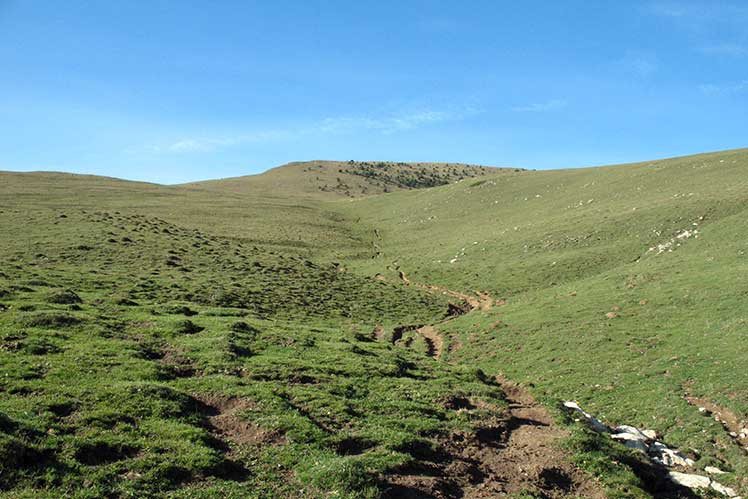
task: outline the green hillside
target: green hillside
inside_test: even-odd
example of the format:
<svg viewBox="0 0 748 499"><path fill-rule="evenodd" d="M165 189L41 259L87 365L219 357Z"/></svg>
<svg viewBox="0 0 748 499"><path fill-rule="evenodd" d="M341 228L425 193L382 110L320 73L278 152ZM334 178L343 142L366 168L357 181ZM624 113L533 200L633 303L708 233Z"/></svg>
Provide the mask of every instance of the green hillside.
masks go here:
<svg viewBox="0 0 748 499"><path fill-rule="evenodd" d="M729 436L730 429L703 415L687 398L706 399L744 422L748 413L748 375L744 365L748 350L746 345L748 246L748 153L746 149L636 164L575 170L518 173L469 181L417 193L396 193L343 205L347 215L361 218L372 245L369 258L357 261L356 268L367 274L381 273L394 283L402 271L410 282L437 285L467 293L478 291L492 295L501 305L453 320L440 331L457 346L448 359L502 372L512 379L534 385L533 392L551 402L574 399L609 422L651 428L680 448L699 450L701 466L713 464L734 469L736 480L748 475L744 439Z"/></svg>
<svg viewBox="0 0 748 499"><path fill-rule="evenodd" d="M662 470L642 455L585 428L559 409L560 401L574 400L610 425L625 424L657 431L659 439L694 458L693 474L713 465L725 471L718 482L748 493L748 440L739 434L748 418L747 319L748 149L635 164L555 171L529 171L446 164L319 162L293 163L259 175L172 187L65 173L0 173L0 498L73 497L431 498L696 497L695 493L662 481ZM708 416L722 413L725 425Z"/></svg>
<svg viewBox="0 0 748 499"><path fill-rule="evenodd" d="M263 188L252 192L250 196L232 192L215 192L203 189L141 183L101 177L60 173L22 173L0 172L0 206L23 210L31 208L60 209L70 208L92 211L117 211L157 218L191 228L202 230L214 235L240 239L247 243L275 249L291 254L308 255L312 253L326 253L330 251L330 241L336 241L336 248L358 247L360 243L350 237L351 228L336 211L331 210L319 200L310 199L299 192L295 195Z"/></svg>
<svg viewBox="0 0 748 499"><path fill-rule="evenodd" d="M270 170L263 174L185 184L190 187L249 195L271 192L277 195L323 199L342 197L350 198L384 193L396 191L439 186L469 178L514 171L510 168L500 168L454 163L414 163L374 161L370 162L354 161L314 161L290 163Z"/></svg>
<svg viewBox="0 0 748 499"><path fill-rule="evenodd" d="M59 206L33 207L21 196L3 199L0 289L0 489L2 497L321 497L327 490L339 490L338 497L371 497L378 492L378 473L414 461L412 451L428 432L466 430L491 411L487 409L471 414L453 412L437 403L459 393L501 405L501 390L472 371L430 361L425 355L371 339L374 327L426 322L446 315L446 299L345 272L338 266L270 252L234 239L223 238L142 215Z"/></svg>

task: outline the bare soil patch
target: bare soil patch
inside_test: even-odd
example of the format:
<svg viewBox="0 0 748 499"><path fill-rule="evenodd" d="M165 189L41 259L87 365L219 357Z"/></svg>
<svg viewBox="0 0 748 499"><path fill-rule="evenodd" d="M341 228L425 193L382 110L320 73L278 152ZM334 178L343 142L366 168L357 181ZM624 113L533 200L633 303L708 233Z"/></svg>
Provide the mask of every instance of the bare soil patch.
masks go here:
<svg viewBox="0 0 748 499"><path fill-rule="evenodd" d="M568 457L559 447L558 441L567 435L566 431L556 426L550 414L519 386L500 379L505 390L510 407L472 432L458 432L436 440L436 450L420 455L417 463L384 477L384 497L388 499L487 499L525 492L549 499L577 496L595 499L601 499L605 497L599 484L569 462ZM445 407L457 410L473 410L473 403L457 397L446 402Z"/></svg>
<svg viewBox="0 0 748 499"><path fill-rule="evenodd" d="M686 388L685 400L691 405L706 413L720 423L731 438L745 451L748 446L748 423L730 410L720 406L706 398L692 396L690 392L690 387L687 383Z"/></svg>
<svg viewBox="0 0 748 499"><path fill-rule="evenodd" d="M254 423L240 417L240 413L255 407L253 402L246 399L215 394L201 395L196 397L204 406L204 411L208 430L221 440L228 441L239 446L275 444L280 444L284 443L284 438L279 432L269 431Z"/></svg>
<svg viewBox="0 0 748 499"><path fill-rule="evenodd" d="M442 338L433 326L427 325L416 330L425 340L428 346L427 354L432 357L439 359L443 352L444 343Z"/></svg>

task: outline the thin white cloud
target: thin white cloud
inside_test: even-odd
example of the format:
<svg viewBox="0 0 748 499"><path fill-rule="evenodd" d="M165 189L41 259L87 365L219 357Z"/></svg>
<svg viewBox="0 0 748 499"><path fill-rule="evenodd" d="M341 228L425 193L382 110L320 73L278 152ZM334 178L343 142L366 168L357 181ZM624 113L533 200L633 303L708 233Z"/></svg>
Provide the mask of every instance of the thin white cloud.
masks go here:
<svg viewBox="0 0 748 499"><path fill-rule="evenodd" d="M649 53L644 53L632 51L628 51L623 57L614 63L615 67L624 72L639 78L648 78L654 74L659 69L659 65L656 55Z"/></svg>
<svg viewBox="0 0 748 499"><path fill-rule="evenodd" d="M679 2L654 2L649 5L649 11L654 14L659 16L673 18L681 18L685 17L689 14L691 7Z"/></svg>
<svg viewBox="0 0 748 499"><path fill-rule="evenodd" d="M436 17L433 17L424 19L417 23L417 27L421 29L422 31L433 34L455 34L462 30L462 27L459 22L452 18Z"/></svg>
<svg viewBox="0 0 748 499"><path fill-rule="evenodd" d="M168 151L177 153L186 152L203 152L210 151L219 146L224 145L224 141L219 141L207 139L183 139L171 144L167 147Z"/></svg>
<svg viewBox="0 0 748 499"><path fill-rule="evenodd" d="M186 137L165 145L151 145L145 148L153 152L170 153L196 153L211 152L223 148L254 143L260 143L309 135L327 135L351 133L364 130L388 134L411 130L444 122L460 120L479 114L481 110L471 107L457 110L419 110L374 117L368 116L345 116L329 117L308 125L247 134L215 138L199 137Z"/></svg>
<svg viewBox="0 0 748 499"><path fill-rule="evenodd" d="M741 57L748 56L748 46L735 43L725 42L727 43L722 43L707 45L700 48L700 52L711 55L723 55L735 57Z"/></svg>
<svg viewBox="0 0 748 499"><path fill-rule="evenodd" d="M699 90L706 95L711 96L719 96L730 95L743 92L748 90L748 79L736 82L717 84L702 84L698 86Z"/></svg>
<svg viewBox="0 0 748 499"><path fill-rule="evenodd" d="M694 23L703 24L716 21L736 21L748 14L748 8L744 3L736 2L694 1L656 1L649 4L646 9L650 13L660 17L670 18L675 21L690 24Z"/></svg>
<svg viewBox="0 0 748 499"><path fill-rule="evenodd" d="M188 137L163 145L148 145L145 149L152 152L167 153L190 153L211 152L219 149L243 144L267 142L280 139L289 135L288 132L280 130L269 131L218 138L200 137Z"/></svg>
<svg viewBox="0 0 748 499"><path fill-rule="evenodd" d="M443 122L459 120L478 113L475 109L469 109L458 112L452 111L444 111L424 110L375 118L360 116L348 116L327 118L309 128L310 133L318 132L327 133L344 133L359 130L368 130L377 131L386 134L415 129L420 127Z"/></svg>
<svg viewBox="0 0 748 499"><path fill-rule="evenodd" d="M532 112L536 113L553 111L562 109L568 106L568 101L558 99L554 99L545 102L539 103L533 103L528 105L513 107L511 111L520 112Z"/></svg>
<svg viewBox="0 0 748 499"><path fill-rule="evenodd" d="M736 1L714 1L700 0L678 1L656 1L649 4L643 9L645 13L659 18L665 23L685 30L692 38L690 49L704 55L718 57L748 57L748 46L745 39L745 26L748 21L748 5L744 0Z"/></svg>
<svg viewBox="0 0 748 499"><path fill-rule="evenodd" d="M656 1L645 6L644 12L669 21L692 32L704 35L709 32L717 34L724 32L725 28L732 26L742 32L742 27L748 18L748 6L743 2L702 1L694 0L692 1Z"/></svg>

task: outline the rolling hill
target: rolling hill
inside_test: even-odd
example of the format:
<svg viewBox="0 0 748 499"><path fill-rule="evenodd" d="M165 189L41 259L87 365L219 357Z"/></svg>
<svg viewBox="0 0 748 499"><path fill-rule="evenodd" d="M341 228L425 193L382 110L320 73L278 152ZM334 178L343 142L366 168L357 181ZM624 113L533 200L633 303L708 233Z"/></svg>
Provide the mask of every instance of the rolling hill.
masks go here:
<svg viewBox="0 0 748 499"><path fill-rule="evenodd" d="M574 399L612 422L652 428L680 448L697 449L703 463L729 463L738 478L748 475L744 436L748 399L742 388L748 385L742 366L748 352L744 342L748 317L746 269L748 202L748 150L740 150L601 168L522 173L469 181L415 193L396 193L346 204L344 210L350 217L361 217L361 230L367 230L372 246L369 257L350 264L363 273L383 275L393 282L405 275L411 285L422 284L493 296L501 305L452 320L441 332L455 347L449 359L501 371L510 378L534 385L533 392L552 401ZM704 405L712 405L737 422L730 426L705 416Z"/></svg>
<svg viewBox="0 0 748 499"><path fill-rule="evenodd" d="M500 168L454 163L412 163L371 161L323 161L296 162L274 168L262 174L185 184L184 186L249 195L272 192L276 195L308 197L326 199L338 197L357 197L397 191L440 186L468 178L520 170L511 168Z"/></svg>
<svg viewBox="0 0 748 499"><path fill-rule="evenodd" d="M451 164L312 161L286 165L260 175L171 186L56 173L0 173L0 481L0 497L322 497L361 498L608 497L612 498L695 497L695 493L666 481L664 469L640 453L592 431L560 409L560 401L573 400L611 426L626 424L655 431L659 440L686 453L695 463L676 470L704 475L708 466L723 470L719 483L748 492L746 342L748 149L633 164L553 171L530 171Z"/></svg>

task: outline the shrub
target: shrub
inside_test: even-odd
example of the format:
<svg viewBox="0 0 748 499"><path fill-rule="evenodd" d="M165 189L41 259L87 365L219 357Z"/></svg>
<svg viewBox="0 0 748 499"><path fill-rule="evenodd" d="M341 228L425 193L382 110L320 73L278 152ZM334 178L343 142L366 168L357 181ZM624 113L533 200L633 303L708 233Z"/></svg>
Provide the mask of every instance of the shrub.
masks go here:
<svg viewBox="0 0 748 499"><path fill-rule="evenodd" d="M189 320L184 320L178 322L176 326L175 332L179 334L193 334L198 333L204 330L205 328L198 325Z"/></svg>
<svg viewBox="0 0 748 499"><path fill-rule="evenodd" d="M25 318L23 322L27 327L43 327L52 328L67 327L79 324L82 320L72 315L61 313L39 313Z"/></svg>
<svg viewBox="0 0 748 499"><path fill-rule="evenodd" d="M166 308L166 313L171 314L179 314L184 315L190 317L198 314L198 312L191 309L187 306L174 305Z"/></svg>
<svg viewBox="0 0 748 499"><path fill-rule="evenodd" d="M75 454L75 459L84 464L92 466L114 462L134 456L138 452L139 448L131 445L118 442L112 443L100 440L90 442L84 442L78 445Z"/></svg>
<svg viewBox="0 0 748 499"><path fill-rule="evenodd" d="M249 324L243 321L239 321L231 324L231 330L238 333L249 333L256 334L260 333L260 330Z"/></svg>
<svg viewBox="0 0 748 499"><path fill-rule="evenodd" d="M30 338L22 345L22 350L27 353L33 355L43 355L53 353L57 353L61 351L59 347L56 345L43 338Z"/></svg>
<svg viewBox="0 0 748 499"><path fill-rule="evenodd" d="M55 304L78 304L82 303L82 299L74 292L70 290L58 290L51 293L47 296L47 302Z"/></svg>

